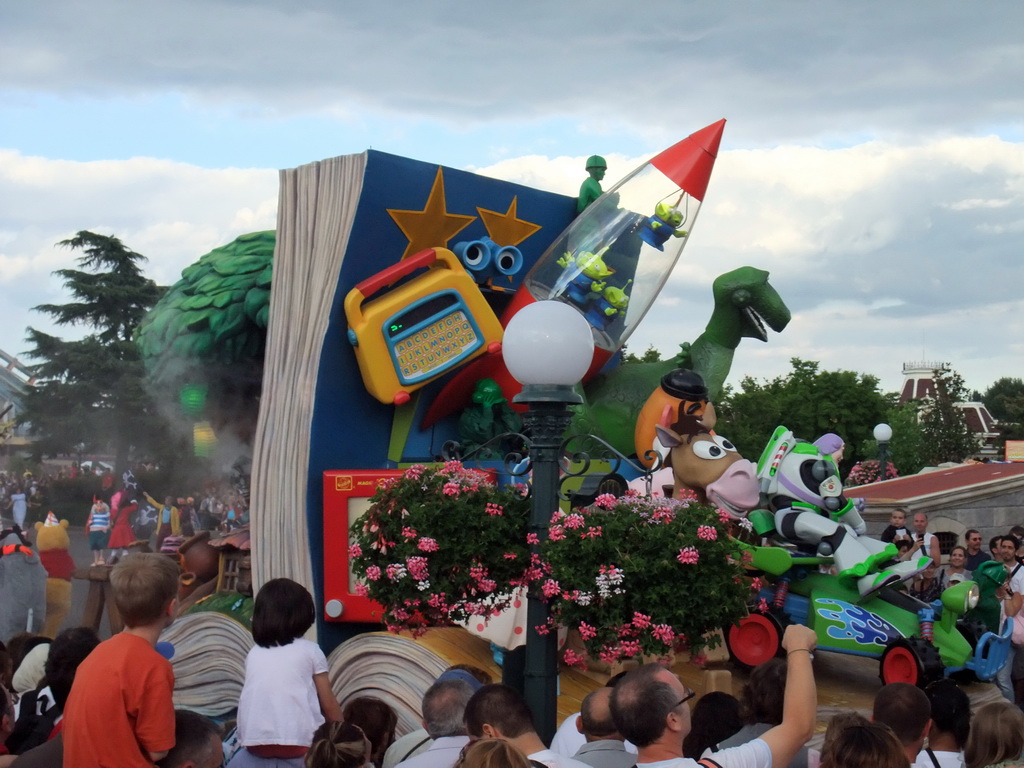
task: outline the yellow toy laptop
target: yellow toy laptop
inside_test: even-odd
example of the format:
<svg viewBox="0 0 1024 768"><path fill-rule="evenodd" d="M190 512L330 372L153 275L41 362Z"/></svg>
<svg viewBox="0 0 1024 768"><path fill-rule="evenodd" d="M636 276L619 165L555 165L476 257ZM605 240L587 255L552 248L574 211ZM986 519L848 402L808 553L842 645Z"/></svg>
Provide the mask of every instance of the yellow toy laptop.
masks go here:
<svg viewBox="0 0 1024 768"><path fill-rule="evenodd" d="M503 328L475 282L452 252L443 248L426 250L405 259L360 283L347 294L344 305L349 326L348 337L354 348L364 384L368 392L382 402L400 405L409 401L410 393L483 353L500 352ZM396 287L391 287L404 278L409 278Z"/></svg>

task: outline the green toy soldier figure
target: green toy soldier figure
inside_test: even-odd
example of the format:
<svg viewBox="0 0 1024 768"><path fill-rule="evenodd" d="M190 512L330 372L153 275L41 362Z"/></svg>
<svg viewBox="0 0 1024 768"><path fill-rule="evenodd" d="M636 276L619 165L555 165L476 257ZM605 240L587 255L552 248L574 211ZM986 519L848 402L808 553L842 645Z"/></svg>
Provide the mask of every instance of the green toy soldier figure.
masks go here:
<svg viewBox="0 0 1024 768"><path fill-rule="evenodd" d="M603 193L600 182L604 178L607 168L607 164L603 156L593 155L586 160L586 166L589 176L581 185L577 204L577 214L581 213Z"/></svg>

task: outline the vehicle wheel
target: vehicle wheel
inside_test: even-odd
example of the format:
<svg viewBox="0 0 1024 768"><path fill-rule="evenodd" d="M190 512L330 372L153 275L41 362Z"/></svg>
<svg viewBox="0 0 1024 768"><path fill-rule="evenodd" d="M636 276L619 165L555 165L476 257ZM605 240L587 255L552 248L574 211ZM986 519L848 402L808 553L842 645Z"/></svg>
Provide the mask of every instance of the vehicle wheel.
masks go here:
<svg viewBox="0 0 1024 768"><path fill-rule="evenodd" d="M900 682L923 687L934 680L941 678L943 674L943 668L939 652L932 644L921 638L914 637L892 641L888 646L880 659L880 677L883 685Z"/></svg>
<svg viewBox="0 0 1024 768"><path fill-rule="evenodd" d="M775 615L771 613L763 614L754 612L741 619L737 624L728 626L724 632L728 649L733 660L744 668L753 668L774 657L782 655L783 622Z"/></svg>

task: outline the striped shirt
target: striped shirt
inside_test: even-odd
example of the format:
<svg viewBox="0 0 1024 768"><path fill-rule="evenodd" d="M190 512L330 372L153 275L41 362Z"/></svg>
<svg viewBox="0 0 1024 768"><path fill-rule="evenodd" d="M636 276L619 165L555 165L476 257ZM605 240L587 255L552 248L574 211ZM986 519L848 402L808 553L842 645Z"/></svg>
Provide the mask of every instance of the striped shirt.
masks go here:
<svg viewBox="0 0 1024 768"><path fill-rule="evenodd" d="M110 526L110 511L108 506L104 505L101 507L93 507L89 527L89 531L101 531Z"/></svg>

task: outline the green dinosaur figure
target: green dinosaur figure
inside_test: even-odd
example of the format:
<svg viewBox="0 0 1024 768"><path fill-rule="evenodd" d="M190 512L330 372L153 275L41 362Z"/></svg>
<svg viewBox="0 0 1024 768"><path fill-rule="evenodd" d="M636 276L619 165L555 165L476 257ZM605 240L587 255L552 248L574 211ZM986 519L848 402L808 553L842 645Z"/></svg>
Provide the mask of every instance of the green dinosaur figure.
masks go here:
<svg viewBox="0 0 1024 768"><path fill-rule="evenodd" d="M216 248L182 271L182 277L151 310L137 327L135 338L151 382L170 398L177 399L183 388L200 389L205 393L207 416L216 428L230 423L246 443L257 416L269 311L272 260L276 239L274 230L242 235L227 245Z"/></svg>
<svg viewBox="0 0 1024 768"><path fill-rule="evenodd" d="M588 432L602 437L626 456L634 453L634 432L638 415L646 400L659 384L663 375L677 368L689 368L700 374L708 388L709 398L713 401L719 396L729 373L736 348L744 337L767 341L766 326L777 332L782 331L791 319L791 312L768 280L769 272L751 267L742 267L720 275L713 283L714 309L704 332L692 343L683 343L678 355L670 360L644 363L624 363L594 378L584 389L585 404L577 407L570 434Z"/></svg>

